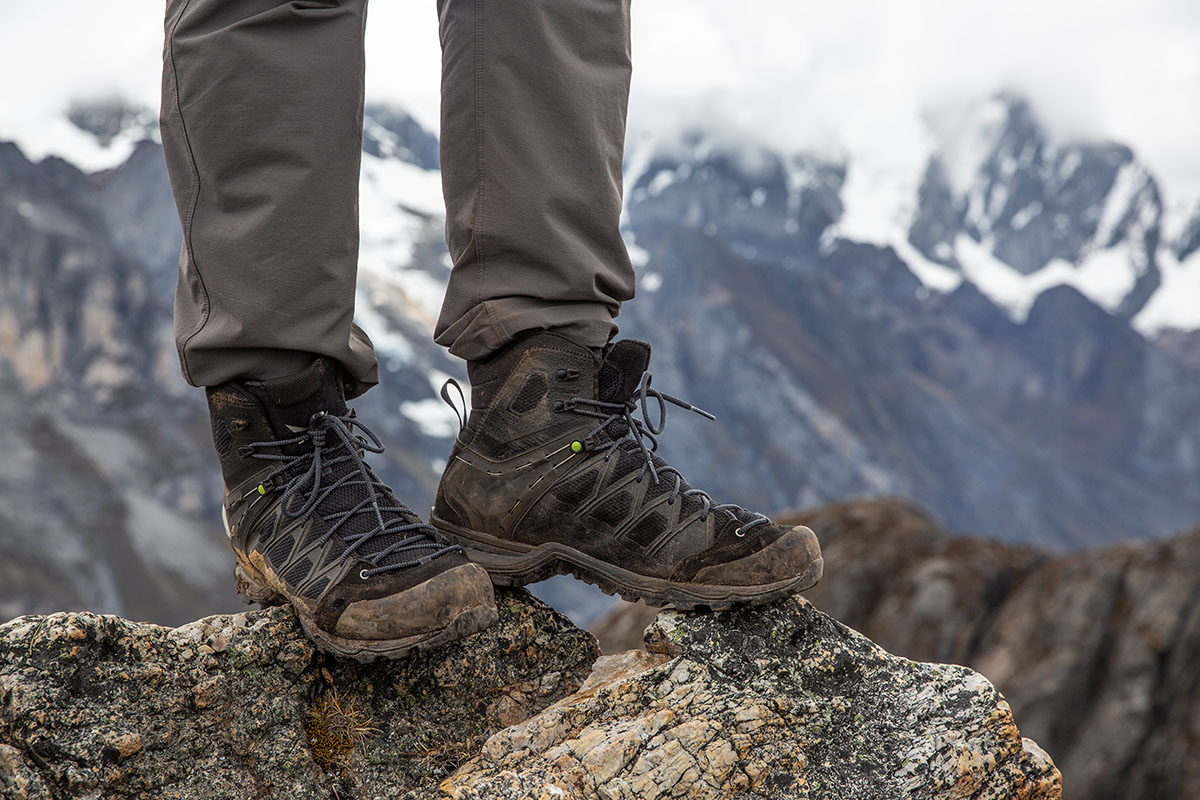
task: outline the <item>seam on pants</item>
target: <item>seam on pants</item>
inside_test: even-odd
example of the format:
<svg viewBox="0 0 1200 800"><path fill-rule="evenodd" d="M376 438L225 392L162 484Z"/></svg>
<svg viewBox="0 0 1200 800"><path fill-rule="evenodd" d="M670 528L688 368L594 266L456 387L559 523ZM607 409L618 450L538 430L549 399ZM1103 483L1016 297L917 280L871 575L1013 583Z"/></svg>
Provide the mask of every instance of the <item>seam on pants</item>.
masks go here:
<svg viewBox="0 0 1200 800"><path fill-rule="evenodd" d="M485 10L486 0L474 0L474 44L475 126L477 182L473 243L478 270L474 290L473 305L483 306L493 331L502 340L507 337L503 326L497 318L491 305L483 302L487 266L486 255L486 236L484 226L487 183L485 149L485 121L486 117L484 96L485 84Z"/></svg>
<svg viewBox="0 0 1200 800"><path fill-rule="evenodd" d="M192 332L187 335L179 345L179 353L182 370L188 383L195 385L185 354L188 343L204 328L210 318L211 302L193 249L191 232L197 207L200 188L200 181L198 169L183 115L180 95L178 74L175 61L175 35L192 0L185 1L167 37L170 67L174 84L175 108L192 172L192 192L187 213L182 221L184 238L184 245L196 275L202 295L202 308L200 321Z"/></svg>

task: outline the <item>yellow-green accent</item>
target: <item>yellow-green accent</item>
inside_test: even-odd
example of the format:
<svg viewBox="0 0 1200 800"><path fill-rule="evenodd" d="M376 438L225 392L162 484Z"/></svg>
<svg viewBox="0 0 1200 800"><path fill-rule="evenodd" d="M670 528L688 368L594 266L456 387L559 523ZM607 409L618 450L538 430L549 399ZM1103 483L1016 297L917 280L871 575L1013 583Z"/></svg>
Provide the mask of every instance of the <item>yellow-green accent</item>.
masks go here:
<svg viewBox="0 0 1200 800"><path fill-rule="evenodd" d="M266 489L264 485L263 484L259 484L257 488L258 493L261 495L265 495L266 493Z"/></svg>
<svg viewBox="0 0 1200 800"><path fill-rule="evenodd" d="M579 441L573 441L571 444L571 450L576 453L582 452L583 447L582 443Z"/></svg>

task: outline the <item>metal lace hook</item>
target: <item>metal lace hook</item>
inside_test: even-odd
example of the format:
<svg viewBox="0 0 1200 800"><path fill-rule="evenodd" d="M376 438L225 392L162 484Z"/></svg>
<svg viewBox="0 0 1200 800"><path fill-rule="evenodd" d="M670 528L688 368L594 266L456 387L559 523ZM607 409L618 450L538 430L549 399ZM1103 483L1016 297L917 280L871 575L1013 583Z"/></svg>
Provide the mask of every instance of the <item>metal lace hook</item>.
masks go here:
<svg viewBox="0 0 1200 800"><path fill-rule="evenodd" d="M440 391L440 395L444 402L451 407L460 423L459 433L462 433L466 426L468 411L467 403L463 389L454 378L448 378L443 384ZM463 409L461 413L451 397L449 391L451 384L458 392L462 403Z"/></svg>

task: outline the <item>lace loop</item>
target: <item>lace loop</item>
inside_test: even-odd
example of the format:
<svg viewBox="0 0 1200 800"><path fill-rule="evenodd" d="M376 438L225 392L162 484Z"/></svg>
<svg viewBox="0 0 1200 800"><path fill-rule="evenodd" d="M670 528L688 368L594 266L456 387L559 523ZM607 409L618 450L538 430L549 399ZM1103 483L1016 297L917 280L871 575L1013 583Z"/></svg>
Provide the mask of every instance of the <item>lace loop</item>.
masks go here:
<svg viewBox="0 0 1200 800"><path fill-rule="evenodd" d="M730 503L717 504L705 491L689 487L685 489L683 474L670 465L657 466L654 455L658 445L657 437L665 430L668 403L693 412L709 420L716 420L711 413L669 394L651 388L652 378L650 372L644 372L635 391L621 403L575 397L569 401L568 411L602 420L581 440L586 451L603 450L607 459L625 443L633 441L633 445L624 448L640 455L643 462L637 478L639 483L648 471L657 485L663 475L673 475L675 480L668 502L681 496L696 498L701 504L701 518L705 520L711 511L726 511L740 523L735 535L740 538L757 526L771 523L767 517ZM657 424L651 421L650 401L658 404ZM604 432L609 434L611 441L596 448ZM614 426L624 426L624 431L614 432ZM641 419L635 416L640 410Z"/></svg>

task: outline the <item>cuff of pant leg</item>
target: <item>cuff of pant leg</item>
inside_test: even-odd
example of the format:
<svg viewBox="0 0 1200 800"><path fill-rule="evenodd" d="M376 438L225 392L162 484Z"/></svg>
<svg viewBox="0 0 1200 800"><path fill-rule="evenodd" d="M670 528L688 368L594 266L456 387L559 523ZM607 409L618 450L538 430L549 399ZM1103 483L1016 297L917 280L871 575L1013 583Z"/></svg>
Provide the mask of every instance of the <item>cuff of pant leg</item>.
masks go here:
<svg viewBox="0 0 1200 800"><path fill-rule="evenodd" d="M469 361L485 359L523 334L533 331L551 331L585 347L603 347L617 332L614 310L604 303L585 302L550 303L532 298L510 297L486 301L475 306L466 314L449 324L439 324L434 341L448 348L451 354Z"/></svg>

